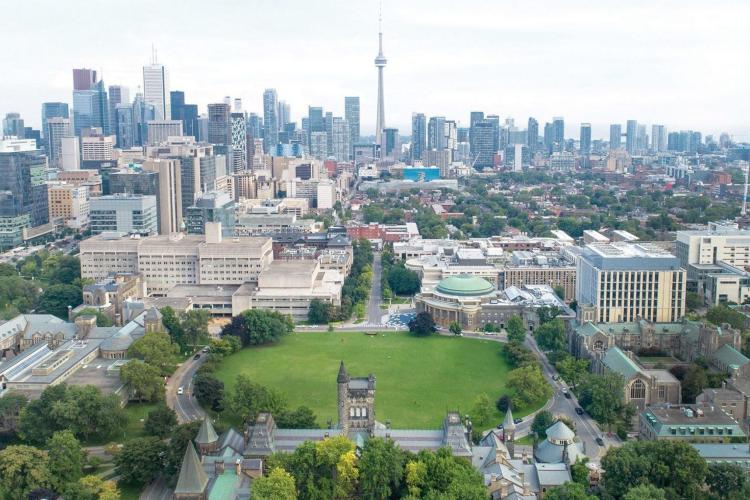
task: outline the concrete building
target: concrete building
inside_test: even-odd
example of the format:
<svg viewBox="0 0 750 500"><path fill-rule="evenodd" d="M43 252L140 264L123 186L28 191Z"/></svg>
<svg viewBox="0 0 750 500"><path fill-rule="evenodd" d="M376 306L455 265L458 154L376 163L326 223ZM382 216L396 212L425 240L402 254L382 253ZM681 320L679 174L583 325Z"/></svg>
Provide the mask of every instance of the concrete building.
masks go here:
<svg viewBox="0 0 750 500"><path fill-rule="evenodd" d="M128 234L136 234L144 236L150 236L158 233L158 221L156 197L151 195L118 193L111 195L101 196L91 200L90 205L91 230L93 234L113 231Z"/></svg>
<svg viewBox="0 0 750 500"><path fill-rule="evenodd" d="M63 160L63 138L74 138L72 123L70 119L61 117L53 117L48 119L45 125L45 139L47 146L47 153L49 160L50 166L57 168L65 168L62 166Z"/></svg>
<svg viewBox="0 0 750 500"><path fill-rule="evenodd" d="M89 199L88 188L84 186L78 186L59 182L48 184L48 198L49 214L50 220L61 218L67 226L72 228L79 229L85 226L89 223L90 208Z"/></svg>
<svg viewBox="0 0 750 500"><path fill-rule="evenodd" d="M60 154L57 165L64 171L70 171L79 170L81 165L81 157L78 137L64 137L60 139Z"/></svg>
<svg viewBox="0 0 750 500"><path fill-rule="evenodd" d="M204 234L206 223L218 222L221 223L223 236L228 237L234 235L235 221L235 202L228 193L219 191L211 191L206 193L199 195L193 206L187 208L185 223L188 234Z"/></svg>
<svg viewBox="0 0 750 500"><path fill-rule="evenodd" d="M319 223L312 219L298 219L296 215L289 213L284 214L274 213L265 214L259 213L246 213L238 215L235 222L234 231L237 236L275 236L287 234L291 234L312 233L318 231L321 227Z"/></svg>
<svg viewBox="0 0 750 500"><path fill-rule="evenodd" d="M185 284L196 285L206 284L211 285L240 284L257 281L262 269L266 268L273 259L272 242L270 238L258 238L242 237L224 240L221 235L221 223L208 223L206 229L206 235L186 235L179 233L141 238L124 235L120 233L104 233L80 242L81 277L102 280L114 272L141 273L147 284L148 294L163 295L175 285Z"/></svg>
<svg viewBox="0 0 750 500"><path fill-rule="evenodd" d="M555 289L561 288L563 292L562 300L570 301L575 298L576 284L576 266L574 261L563 252L548 252L516 251L512 253L511 260L499 270L500 276L499 282L502 288L514 286L546 284Z"/></svg>
<svg viewBox="0 0 750 500"><path fill-rule="evenodd" d="M179 137L183 136L183 122L180 120L153 120L147 121L148 145L157 145L167 141L171 137Z"/></svg>
<svg viewBox="0 0 750 500"><path fill-rule="evenodd" d="M155 172L158 177L157 205L159 233L163 235L179 232L182 228L182 186L180 165L177 160L161 159L150 159L143 163L143 170Z"/></svg>
<svg viewBox="0 0 750 500"><path fill-rule="evenodd" d="M334 203L336 200L336 195L335 186L333 182L329 180L322 180L317 183L317 194L316 192L317 208L320 210L328 210L333 208Z"/></svg>
<svg viewBox="0 0 750 500"><path fill-rule="evenodd" d="M89 197L96 197L102 195L102 182L101 175L97 172L93 170L71 170L58 172L57 177L59 181L78 186L88 187Z"/></svg>
<svg viewBox="0 0 750 500"><path fill-rule="evenodd" d="M639 439L646 440L677 440L695 443L729 443L735 440L746 441L746 434L740 427L738 421L719 408L705 405L660 405L646 408L639 416Z"/></svg>
<svg viewBox="0 0 750 500"><path fill-rule="evenodd" d="M654 322L677 322L685 315L686 274L677 258L656 245L645 243L618 243L588 244L582 251L577 263L577 286L576 299L579 305L578 310L579 320L600 323L632 322L642 319Z"/></svg>
<svg viewBox="0 0 750 500"><path fill-rule="evenodd" d="M171 117L171 107L169 77L169 72L165 66L154 61L152 64L143 66L143 98L145 103L154 107L154 120L169 120Z"/></svg>

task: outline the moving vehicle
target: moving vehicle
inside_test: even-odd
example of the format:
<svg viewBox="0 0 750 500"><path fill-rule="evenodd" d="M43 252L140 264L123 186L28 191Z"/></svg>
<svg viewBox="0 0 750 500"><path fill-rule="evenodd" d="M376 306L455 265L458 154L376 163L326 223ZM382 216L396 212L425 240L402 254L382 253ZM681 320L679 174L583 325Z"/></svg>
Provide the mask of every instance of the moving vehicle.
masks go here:
<svg viewBox="0 0 750 500"><path fill-rule="evenodd" d="M600 446L605 446L604 441L602 437L597 437L596 439L596 443Z"/></svg>
<svg viewBox="0 0 750 500"><path fill-rule="evenodd" d="M576 406L575 411L578 415L583 415L584 413L583 409L579 407L577 407Z"/></svg>
<svg viewBox="0 0 750 500"><path fill-rule="evenodd" d="M198 353L194 355L193 359L196 360L200 358L202 354Z"/></svg>
<svg viewBox="0 0 750 500"><path fill-rule="evenodd" d="M564 397L570 400L571 396L570 392L566 389L564 389L563 392Z"/></svg>
<svg viewBox="0 0 750 500"><path fill-rule="evenodd" d="M514 418L513 422L515 423L513 424L518 424L522 422L524 420L521 418Z"/></svg>
<svg viewBox="0 0 750 500"><path fill-rule="evenodd" d="M180 386L177 391L178 396L179 395L183 395L184 394L184 390L182 386Z"/></svg>

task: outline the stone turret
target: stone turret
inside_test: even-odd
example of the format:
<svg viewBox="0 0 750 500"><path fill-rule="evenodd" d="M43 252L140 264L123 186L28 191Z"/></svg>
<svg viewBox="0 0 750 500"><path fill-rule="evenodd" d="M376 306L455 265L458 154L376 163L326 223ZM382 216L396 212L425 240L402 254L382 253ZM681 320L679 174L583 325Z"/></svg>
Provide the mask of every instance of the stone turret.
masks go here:
<svg viewBox="0 0 750 500"><path fill-rule="evenodd" d="M195 441L198 446L201 455L209 455L214 453L218 450L219 438L209 418L205 416Z"/></svg>
<svg viewBox="0 0 750 500"><path fill-rule="evenodd" d="M511 458L514 458L514 445L516 425L515 425L511 409L512 408L508 407L503 424L503 440L509 453Z"/></svg>
<svg viewBox="0 0 750 500"><path fill-rule="evenodd" d="M348 416L349 410L348 405L347 392L349 380L349 376L347 372L343 361L341 361L337 379L338 412L338 424L343 430L345 434L348 432Z"/></svg>

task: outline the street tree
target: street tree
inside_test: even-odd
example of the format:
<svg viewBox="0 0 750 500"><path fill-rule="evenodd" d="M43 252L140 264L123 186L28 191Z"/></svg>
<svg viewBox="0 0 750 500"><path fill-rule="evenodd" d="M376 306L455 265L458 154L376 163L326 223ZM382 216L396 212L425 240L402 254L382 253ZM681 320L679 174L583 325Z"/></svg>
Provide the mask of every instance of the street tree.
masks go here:
<svg viewBox="0 0 750 500"><path fill-rule="evenodd" d="M156 437L144 437L127 440L114 460L117 468L117 472L125 483L144 485L152 481L164 469L164 459L166 451L166 444L160 439Z"/></svg>
<svg viewBox="0 0 750 500"><path fill-rule="evenodd" d="M566 336L564 323L559 318L546 322L537 327L534 333L537 343L543 350L548 351L562 350L566 348Z"/></svg>
<svg viewBox="0 0 750 500"><path fill-rule="evenodd" d="M517 315L512 315L507 323L506 328L509 343L510 342L517 342L522 343L525 339L525 327L523 321L521 317Z"/></svg>
<svg viewBox="0 0 750 500"><path fill-rule="evenodd" d="M436 331L435 323L432 317L429 313L423 311L419 313L408 323L409 331L413 334L419 336L426 336Z"/></svg>
<svg viewBox="0 0 750 500"><path fill-rule="evenodd" d="M579 402L589 415L601 424L610 427L622 419L625 411L624 390L624 381L621 375L613 372L607 372L596 376L592 375L588 376L579 384L577 393Z"/></svg>
<svg viewBox="0 0 750 500"><path fill-rule="evenodd" d="M144 431L149 435L158 437L163 439L170 435L177 425L177 417L175 412L165 404L162 403L148 413L144 422Z"/></svg>
<svg viewBox="0 0 750 500"><path fill-rule="evenodd" d="M194 394L199 403L205 408L209 408L213 411L219 411L223 410L224 391L224 383L218 379L213 375L209 373L199 373L195 376L194 383Z"/></svg>
<svg viewBox="0 0 750 500"><path fill-rule="evenodd" d="M511 399L514 408L527 408L534 404L540 403L551 396L552 390L544 378L539 365L526 365L515 369L508 373L506 384L513 392Z"/></svg>
<svg viewBox="0 0 750 500"><path fill-rule="evenodd" d="M537 413L533 419L531 429L539 440L542 440L546 438L546 430L550 427L555 423L555 419L553 415L548 410L544 410Z"/></svg>
<svg viewBox="0 0 750 500"><path fill-rule="evenodd" d="M48 451L48 467L57 491L62 491L64 487L67 483L76 482L83 474L83 467L85 463L86 454L81 447L80 443L72 432L68 430L54 432L52 437L48 440L46 447Z"/></svg>
<svg viewBox="0 0 750 500"><path fill-rule="evenodd" d="M143 360L147 364L158 368L161 375L166 376L170 374L174 371L176 362L176 355L179 349L177 344L173 343L169 335L161 332L148 332L142 337L134 341L128 349L128 355L129 357Z"/></svg>
<svg viewBox="0 0 750 500"><path fill-rule="evenodd" d="M308 322L312 324L326 324L330 322L333 317L334 311L333 305L329 302L317 298L312 300L311 299L308 315Z"/></svg>
<svg viewBox="0 0 750 500"><path fill-rule="evenodd" d="M163 377L159 368L137 359L133 359L120 367L120 380L127 385L134 399L151 402L159 400L163 397L164 387Z"/></svg>
<svg viewBox="0 0 750 500"><path fill-rule="evenodd" d="M449 325L449 331L453 334L457 336L461 335L462 331L461 324L455 321Z"/></svg>

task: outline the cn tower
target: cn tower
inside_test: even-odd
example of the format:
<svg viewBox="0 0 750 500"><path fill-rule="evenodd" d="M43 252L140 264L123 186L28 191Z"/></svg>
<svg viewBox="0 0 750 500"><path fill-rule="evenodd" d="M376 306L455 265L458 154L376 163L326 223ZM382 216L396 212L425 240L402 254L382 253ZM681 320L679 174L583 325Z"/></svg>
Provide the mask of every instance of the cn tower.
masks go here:
<svg viewBox="0 0 750 500"><path fill-rule="evenodd" d="M382 132L385 127L384 104L383 81L383 70L386 65L387 61L383 54L382 17L382 3L381 1L379 19L379 51L377 56L374 61L375 65L378 70L378 100L377 107L376 130L376 143L382 147Z"/></svg>

